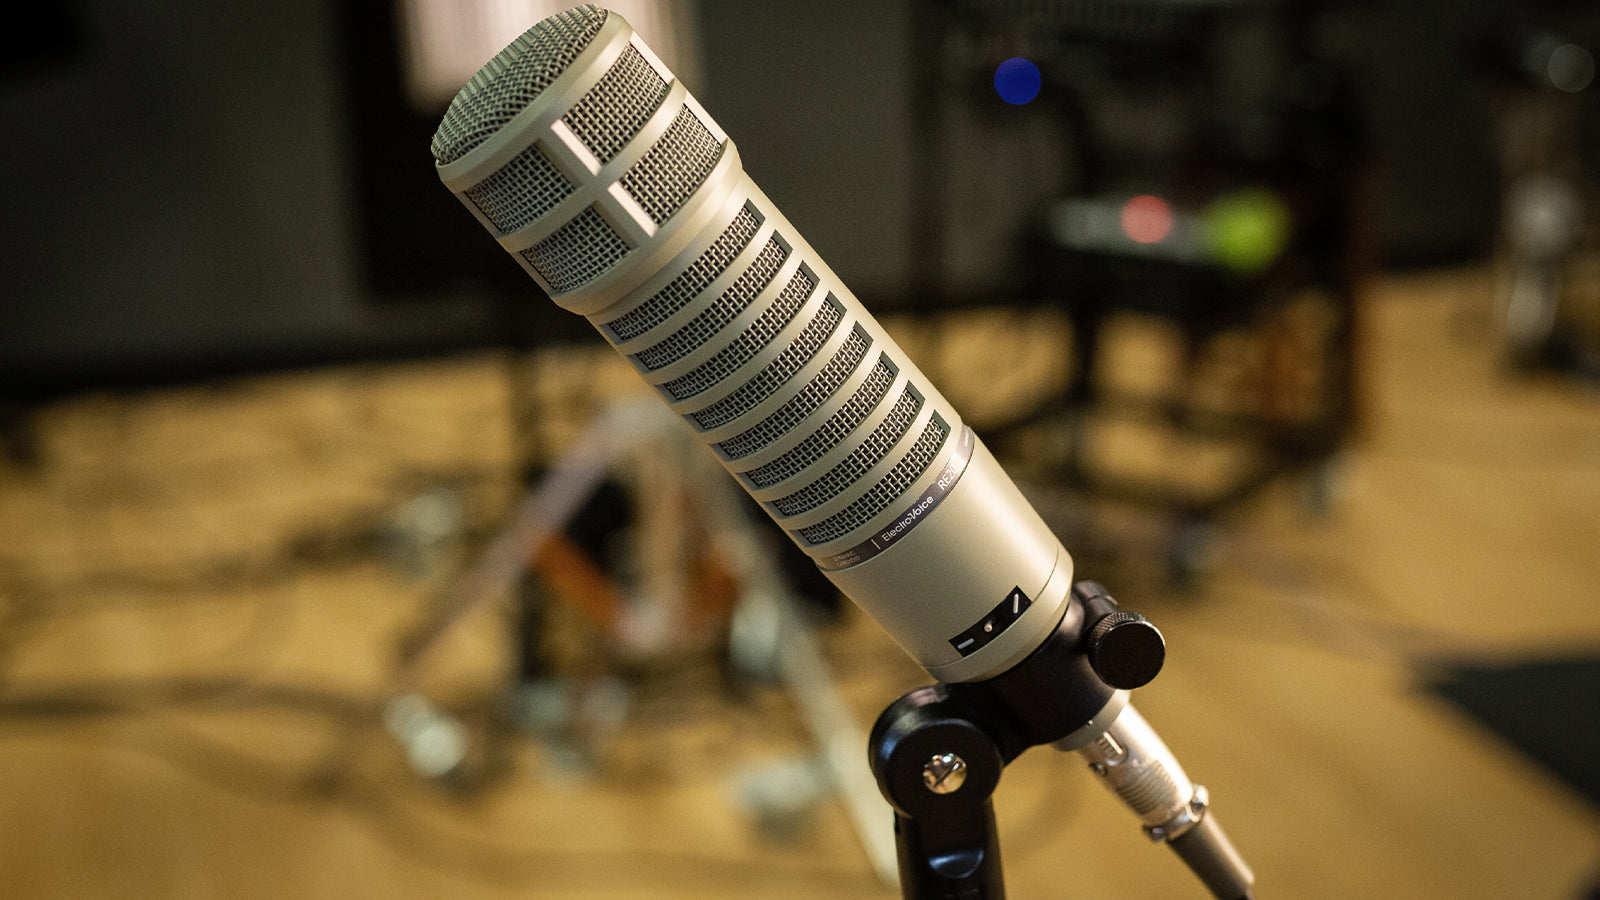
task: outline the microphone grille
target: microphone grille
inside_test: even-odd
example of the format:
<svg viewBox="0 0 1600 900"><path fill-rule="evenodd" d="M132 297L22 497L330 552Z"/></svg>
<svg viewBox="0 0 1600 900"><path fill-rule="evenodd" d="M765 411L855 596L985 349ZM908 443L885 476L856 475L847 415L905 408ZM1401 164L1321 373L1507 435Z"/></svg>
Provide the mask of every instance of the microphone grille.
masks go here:
<svg viewBox="0 0 1600 900"><path fill-rule="evenodd" d="M854 372L872 344L872 338L858 324L822 370L780 408L749 429L732 438L718 443L717 448L731 460L739 460L758 452L780 437L796 428L817 410ZM821 439L825 449L850 429L827 429Z"/></svg>
<svg viewBox="0 0 1600 900"><path fill-rule="evenodd" d="M631 44L591 89L562 116L562 120L601 163L609 162L639 131L668 94L668 84Z"/></svg>
<svg viewBox="0 0 1600 900"><path fill-rule="evenodd" d="M736 256L746 247L761 225L764 218L750 205L746 204L713 244L670 283L647 300L620 316L601 325L614 343L630 340L651 330L698 297L704 288L723 273Z"/></svg>
<svg viewBox="0 0 1600 900"><path fill-rule="evenodd" d="M762 370L732 393L690 416L699 428L708 430L720 427L739 418L778 391L792 375L810 361L845 319L845 310L842 304L830 293L803 330L785 350Z"/></svg>
<svg viewBox="0 0 1600 900"><path fill-rule="evenodd" d="M885 353L849 401L803 442L772 461L744 473L741 477L758 489L768 488L802 471L820 458L846 435L854 431L880 403L895 380L897 370Z"/></svg>
<svg viewBox="0 0 1600 900"><path fill-rule="evenodd" d="M821 545L842 537L863 526L908 491L913 483L931 467L951 430L949 425L940 414L933 413L916 442L907 453L880 481L839 512L814 525L799 529L797 533L811 545Z"/></svg>
<svg viewBox="0 0 1600 900"><path fill-rule="evenodd" d="M709 339L738 317L770 283L788 257L790 248L775 234L767 242L758 256L720 296L691 320L665 338L631 356L647 370L655 371L673 363L705 345Z"/></svg>
<svg viewBox="0 0 1600 900"><path fill-rule="evenodd" d="M656 224L663 224L672 216L704 181L720 157L723 146L686 105L676 116L672 124L651 149L620 178L619 182Z"/></svg>
<svg viewBox="0 0 1600 900"><path fill-rule="evenodd" d="M797 269L783 290L773 302L763 308L759 317L735 338L721 347L716 354L689 372L660 385L675 401L693 397L715 385L755 357L792 321L811 295L818 281L803 265Z"/></svg>
<svg viewBox="0 0 1600 900"><path fill-rule="evenodd" d="M510 162L483 181L466 189L463 193L502 234L512 232L542 217L573 191L576 186L558 171L536 144L531 144Z"/></svg>
<svg viewBox="0 0 1600 900"><path fill-rule="evenodd" d="M453 162L475 149L543 92L581 54L606 21L609 12L588 4L549 17L531 27L481 68L452 101L432 141L432 153L439 166Z"/></svg>
<svg viewBox="0 0 1600 900"><path fill-rule="evenodd" d="M795 516L809 511L832 499L859 481L884 458L909 430L925 400L914 387L907 383L896 402L879 424L855 448L849 455L825 474L796 491L773 501L773 507L785 516Z"/></svg>
<svg viewBox="0 0 1600 900"><path fill-rule="evenodd" d="M575 289L593 280L623 258L631 248L601 216L595 206L590 206L547 238L520 253L548 282L553 292L562 293Z"/></svg>

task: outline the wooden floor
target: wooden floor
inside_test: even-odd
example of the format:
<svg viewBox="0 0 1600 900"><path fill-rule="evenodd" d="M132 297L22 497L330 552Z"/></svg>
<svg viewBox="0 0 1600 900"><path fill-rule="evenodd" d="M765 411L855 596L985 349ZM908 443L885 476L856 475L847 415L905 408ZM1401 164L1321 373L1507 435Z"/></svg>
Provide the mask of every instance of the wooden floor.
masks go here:
<svg viewBox="0 0 1600 900"><path fill-rule="evenodd" d="M506 731L502 691L510 664L507 606L497 600L465 616L418 665L401 674L396 663L471 548L481 545L515 500L513 415L532 405L550 447L571 441L591 413L585 389L623 384L616 367L574 350L517 367L493 357L287 375L151 393L84 397L42 411L37 464L0 470L0 898L886 898L898 894L878 880L840 802L781 805L805 794L814 744L796 700L781 686L732 682L719 663L715 617L669 645L635 634L633 661L619 665L579 623L561 658L591 700L586 732L545 739ZM1489 280L1471 271L1389 277L1368 306L1363 433L1330 474L1332 510L1312 515L1301 483L1277 484L1222 520L1208 569L1186 593L1133 573L1085 571L1161 624L1170 646L1168 669L1135 700L1183 761L1256 871L1261 898L1580 898L1600 877L1600 809L1420 686L1429 661L1600 652L1600 395L1574 382L1507 375L1484 332ZM1202 897L1203 891L1070 757L1039 749L1010 768L996 799L1011 897ZM817 634L838 693L861 725L922 678L878 630L849 613ZM432 781L415 774L383 723L388 698L410 689L461 716L470 750L456 777ZM959 406L995 387L952 380L947 392Z"/></svg>

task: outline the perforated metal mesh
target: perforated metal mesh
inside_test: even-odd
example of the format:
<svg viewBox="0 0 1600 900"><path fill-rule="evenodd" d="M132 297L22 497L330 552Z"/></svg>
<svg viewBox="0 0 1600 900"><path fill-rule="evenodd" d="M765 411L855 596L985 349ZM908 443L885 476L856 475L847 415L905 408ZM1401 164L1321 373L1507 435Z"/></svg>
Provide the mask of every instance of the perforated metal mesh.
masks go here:
<svg viewBox="0 0 1600 900"><path fill-rule="evenodd" d="M647 369L653 371L677 361L705 344L748 306L773 278L788 256L789 248L774 234L753 262L717 300L668 338L633 355L634 359Z"/></svg>
<svg viewBox="0 0 1600 900"><path fill-rule="evenodd" d="M537 244L520 253L549 283L553 292L564 293L586 284L605 272L626 255L630 248L599 214L592 205L566 225Z"/></svg>
<svg viewBox="0 0 1600 900"><path fill-rule="evenodd" d="M820 545L840 538L860 527L887 508L906 492L931 466L950 432L950 427L939 414L935 413L911 449L889 473L870 490L838 513L814 525L793 532L812 546Z"/></svg>
<svg viewBox="0 0 1600 900"><path fill-rule="evenodd" d="M501 233L514 231L540 218L572 192L573 186L554 166L536 144L530 144L522 153L484 180L463 192Z"/></svg>
<svg viewBox="0 0 1600 900"><path fill-rule="evenodd" d="M882 422L843 460L818 479L800 490L774 501L773 506L783 516L792 516L806 512L834 498L860 480L863 475L877 465L908 430L923 405L923 397L908 384L900 398Z"/></svg>
<svg viewBox="0 0 1600 900"><path fill-rule="evenodd" d="M431 151L439 165L455 161L475 149L542 93L585 49L607 19L608 12L589 4L553 16L535 24L483 66L454 98L432 140Z"/></svg>
<svg viewBox="0 0 1600 900"><path fill-rule="evenodd" d="M688 304L711 282L720 276L734 258L743 251L759 228L764 218L752 205L746 204L713 244L708 248L686 269L650 298L633 309L602 326L604 330L615 343L630 340L652 329Z"/></svg>
<svg viewBox="0 0 1600 900"><path fill-rule="evenodd" d="M807 439L770 462L743 474L755 488L762 489L781 482L803 470L835 447L866 418L885 396L896 375L896 370L887 357L881 355L876 365L849 400Z"/></svg>
<svg viewBox="0 0 1600 900"><path fill-rule="evenodd" d="M623 175L619 182L657 224L663 223L674 214L704 181L720 157L723 146L686 106L677 115L673 123L648 152Z"/></svg>
<svg viewBox="0 0 1600 900"><path fill-rule="evenodd" d="M811 359L843 320L844 312L842 305L830 294L811 321L784 352L741 388L703 410L690 416L702 429L714 428L734 420L766 399Z"/></svg>
<svg viewBox="0 0 1600 900"><path fill-rule="evenodd" d="M785 288L751 325L732 342L696 369L661 386L676 400L681 400L695 395L709 388L746 363L771 342L789 323L811 295L817 283L816 277L802 266L794 274Z"/></svg>
<svg viewBox="0 0 1600 900"><path fill-rule="evenodd" d="M562 120L588 149L602 162L608 161L636 135L645 122L660 106L668 91L668 84L633 46L629 45L602 78L562 116Z"/></svg>
<svg viewBox="0 0 1600 900"><path fill-rule="evenodd" d="M755 453L790 431L825 402L854 372L870 347L873 339L858 324L825 367L815 375L807 385L775 411L750 429L716 445L729 459L737 460ZM880 355L879 365L889 365L886 355Z"/></svg>

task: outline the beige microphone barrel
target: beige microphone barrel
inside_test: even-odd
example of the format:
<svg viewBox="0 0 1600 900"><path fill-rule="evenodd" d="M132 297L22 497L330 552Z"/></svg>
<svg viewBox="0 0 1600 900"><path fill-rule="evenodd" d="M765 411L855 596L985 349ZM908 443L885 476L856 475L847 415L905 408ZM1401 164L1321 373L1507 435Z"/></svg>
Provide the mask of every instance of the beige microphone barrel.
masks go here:
<svg viewBox="0 0 1600 900"><path fill-rule="evenodd" d="M949 682L987 678L1020 661L1050 634L1066 609L1073 568L1068 554L960 417L743 170L735 145L619 15L586 5L539 22L487 64L456 96L432 144L440 178L557 304L586 318L699 437L789 537L935 677Z"/></svg>

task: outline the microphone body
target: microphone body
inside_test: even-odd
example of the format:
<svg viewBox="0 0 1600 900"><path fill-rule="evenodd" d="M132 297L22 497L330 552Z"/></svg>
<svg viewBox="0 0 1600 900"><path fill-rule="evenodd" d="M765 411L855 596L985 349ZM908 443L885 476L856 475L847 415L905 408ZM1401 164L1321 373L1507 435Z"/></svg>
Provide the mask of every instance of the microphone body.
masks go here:
<svg viewBox="0 0 1600 900"><path fill-rule="evenodd" d="M588 4L540 21L485 65L452 101L431 146L439 176L521 267L563 308L585 317L705 443L737 481L823 572L937 680L1030 708L1045 725L1029 740L1079 752L1145 823L1148 833L1172 846L1219 897L1249 896L1250 874L1206 811L1206 798L1128 704L1128 693L1104 681L1075 630L1066 645L1054 637L1084 621L1089 602L1073 600L1073 564L1069 554L955 410L745 173L733 142L619 16Z"/></svg>
<svg viewBox="0 0 1600 900"><path fill-rule="evenodd" d="M586 318L711 448L725 467L802 550L936 679L949 682L983 680L1018 663L1050 634L1065 612L1073 573L1071 557L958 414L744 171L735 145L618 15L587 6L542 21L488 65L462 91L446 116L433 145L440 178L557 304Z"/></svg>

